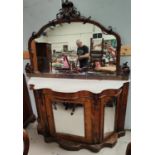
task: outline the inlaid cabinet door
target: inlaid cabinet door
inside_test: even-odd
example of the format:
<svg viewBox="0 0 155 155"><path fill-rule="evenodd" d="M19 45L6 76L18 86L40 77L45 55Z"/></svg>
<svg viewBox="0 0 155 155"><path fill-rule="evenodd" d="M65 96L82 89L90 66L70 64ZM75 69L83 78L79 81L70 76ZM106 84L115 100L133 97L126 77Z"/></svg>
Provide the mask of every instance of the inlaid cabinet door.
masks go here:
<svg viewBox="0 0 155 155"><path fill-rule="evenodd" d="M80 98L74 99L69 95L67 95L66 99L61 99L57 96L53 95L50 90L45 90L44 93L46 110L47 112L49 128L50 128L50 134L54 136L54 135L60 138L62 138L62 137L66 139L73 140L81 142L91 143L92 141L92 129L91 110L91 101L90 99ZM74 94L75 97L78 94Z"/></svg>

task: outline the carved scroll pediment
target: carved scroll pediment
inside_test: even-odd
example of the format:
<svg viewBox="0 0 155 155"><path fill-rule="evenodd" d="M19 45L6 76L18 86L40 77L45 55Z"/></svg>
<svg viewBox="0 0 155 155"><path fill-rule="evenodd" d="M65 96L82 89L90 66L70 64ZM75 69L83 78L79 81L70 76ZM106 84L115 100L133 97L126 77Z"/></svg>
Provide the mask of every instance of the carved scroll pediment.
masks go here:
<svg viewBox="0 0 155 155"><path fill-rule="evenodd" d="M64 2L62 2L62 9L60 9L58 14L56 16L57 19L69 20L75 18L79 18L81 16L79 11L77 11L77 8L75 8L73 3L67 0Z"/></svg>
<svg viewBox="0 0 155 155"><path fill-rule="evenodd" d="M57 13L56 18L57 20L61 20L70 22L71 20L78 19L83 19L87 21L87 19L89 19L92 17L88 17L88 18L84 16L81 16L81 14L74 5L73 2L71 2L67 0L64 1L66 2L62 1L62 7L59 11L59 13ZM54 21L51 22L54 23Z"/></svg>

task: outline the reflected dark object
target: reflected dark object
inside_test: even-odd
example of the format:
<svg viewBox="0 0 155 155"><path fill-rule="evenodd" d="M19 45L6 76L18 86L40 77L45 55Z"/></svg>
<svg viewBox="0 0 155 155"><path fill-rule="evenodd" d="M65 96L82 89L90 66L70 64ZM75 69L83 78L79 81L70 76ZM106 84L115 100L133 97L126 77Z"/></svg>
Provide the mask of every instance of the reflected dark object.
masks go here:
<svg viewBox="0 0 155 155"><path fill-rule="evenodd" d="M102 38L102 33L96 33L94 34L93 35L93 39Z"/></svg>
<svg viewBox="0 0 155 155"><path fill-rule="evenodd" d="M55 67L55 70L59 70L57 71L62 72L70 73L70 68L67 68Z"/></svg>
<svg viewBox="0 0 155 155"><path fill-rule="evenodd" d="M68 52L68 45L63 45L63 50L64 52Z"/></svg>
<svg viewBox="0 0 155 155"><path fill-rule="evenodd" d="M102 33L98 33L98 38L102 38Z"/></svg>
<svg viewBox="0 0 155 155"><path fill-rule="evenodd" d="M73 115L75 111L76 105L72 103L63 103L63 104L65 108L65 110L72 109L71 115Z"/></svg>
<svg viewBox="0 0 155 155"><path fill-rule="evenodd" d="M48 72L46 73L50 72L50 63L52 59L51 48L51 44L45 43L36 43L36 51L37 59L38 67L38 71L43 72Z"/></svg>
<svg viewBox="0 0 155 155"><path fill-rule="evenodd" d="M71 110L71 113L69 114L74 115L75 111L77 107L82 107L82 104L76 104L68 102L62 102L64 103L58 102L53 102L53 106L54 110L60 110L57 108L57 104L62 104L63 105L65 110Z"/></svg>
<svg viewBox="0 0 155 155"><path fill-rule="evenodd" d="M55 105L58 103L54 102L53 105L55 110L57 110L57 106Z"/></svg>
<svg viewBox="0 0 155 155"><path fill-rule="evenodd" d="M98 37L97 33L95 34L93 34L93 38L96 39Z"/></svg>
<svg viewBox="0 0 155 155"><path fill-rule="evenodd" d="M49 72L49 68L50 70L49 66L49 62L47 58L45 57L39 57L37 58L38 64L38 69L39 71L44 73L45 72Z"/></svg>
<svg viewBox="0 0 155 155"><path fill-rule="evenodd" d="M77 65L76 67L76 62L71 62L71 66L72 70L76 69Z"/></svg>
<svg viewBox="0 0 155 155"><path fill-rule="evenodd" d="M128 62L124 62L126 63L123 63L122 70L125 75L128 75L130 73L130 69L128 65Z"/></svg>
<svg viewBox="0 0 155 155"><path fill-rule="evenodd" d="M82 72L86 72L89 71L90 68L88 67L82 67L80 71Z"/></svg>

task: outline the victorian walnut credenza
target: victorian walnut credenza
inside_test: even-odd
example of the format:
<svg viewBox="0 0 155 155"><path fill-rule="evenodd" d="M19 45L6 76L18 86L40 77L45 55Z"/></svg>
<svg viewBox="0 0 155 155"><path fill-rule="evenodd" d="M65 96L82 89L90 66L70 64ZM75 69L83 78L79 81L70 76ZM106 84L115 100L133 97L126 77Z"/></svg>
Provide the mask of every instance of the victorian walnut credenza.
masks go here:
<svg viewBox="0 0 155 155"><path fill-rule="evenodd" d="M125 131L124 127L128 94L129 80L129 74L130 70L127 63L120 65L120 57L121 39L119 35L111 29L113 27L106 28L98 22L91 19L91 17L86 18L75 8L73 3L67 0L62 3L62 8L54 20L43 26L37 33L33 33L29 40L28 45L30 57L30 64L27 64L25 69L29 79L28 84L34 93L38 115L38 133L43 135L46 142L56 142L65 149L70 150L78 150L84 148L88 149L94 152L98 152L102 147L111 147L115 145L118 138L125 135Z"/></svg>

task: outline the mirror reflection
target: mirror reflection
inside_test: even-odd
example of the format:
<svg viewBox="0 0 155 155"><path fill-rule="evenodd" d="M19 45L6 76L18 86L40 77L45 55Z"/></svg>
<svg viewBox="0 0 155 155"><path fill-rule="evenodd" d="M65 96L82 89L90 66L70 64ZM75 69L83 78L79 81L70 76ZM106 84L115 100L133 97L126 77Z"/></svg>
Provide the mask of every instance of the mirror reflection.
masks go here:
<svg viewBox="0 0 155 155"><path fill-rule="evenodd" d="M85 136L84 123L84 109L83 105L79 103L80 104L75 103L63 102L53 102L52 104L52 108L53 112L54 120L56 131L56 133L61 133L75 135L83 137Z"/></svg>
<svg viewBox="0 0 155 155"><path fill-rule="evenodd" d="M47 28L44 32L39 38L35 39L36 45L37 58L38 66L38 70L41 72L49 72L56 73L60 72L79 73L87 71L88 72L105 72L103 71L116 72L116 56L117 50L116 52L117 42L115 36L107 34L102 32L100 28L92 24L88 24L78 23L69 23L71 24L65 23L61 24Z"/></svg>
<svg viewBox="0 0 155 155"><path fill-rule="evenodd" d="M114 97L112 100L111 98L111 102L110 100L105 106L104 115L104 138L111 134L113 131L114 133L115 123L116 108L116 101Z"/></svg>

